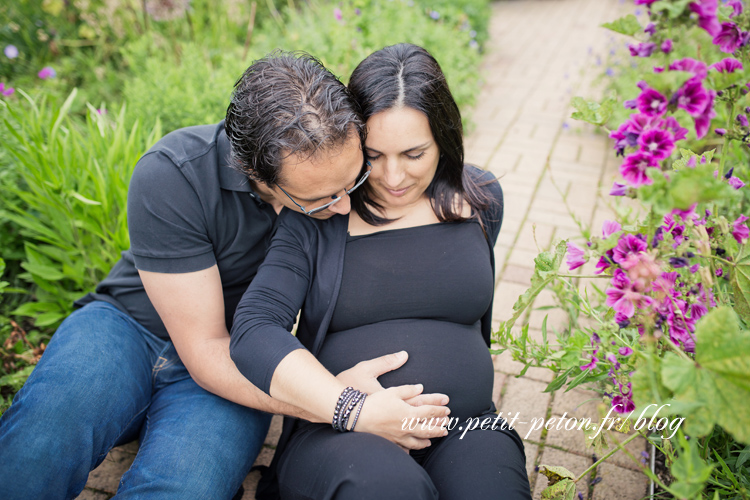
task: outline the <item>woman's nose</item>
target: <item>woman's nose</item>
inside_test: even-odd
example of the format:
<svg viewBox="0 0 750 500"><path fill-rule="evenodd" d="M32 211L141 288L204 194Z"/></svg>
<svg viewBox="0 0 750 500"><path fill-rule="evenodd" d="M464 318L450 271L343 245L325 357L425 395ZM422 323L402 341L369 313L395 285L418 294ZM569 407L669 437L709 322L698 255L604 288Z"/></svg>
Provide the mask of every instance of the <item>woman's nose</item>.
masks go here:
<svg viewBox="0 0 750 500"><path fill-rule="evenodd" d="M385 183L388 188L397 189L399 188L405 176L403 169L400 166L398 160L388 160L385 164L384 175L383 179Z"/></svg>

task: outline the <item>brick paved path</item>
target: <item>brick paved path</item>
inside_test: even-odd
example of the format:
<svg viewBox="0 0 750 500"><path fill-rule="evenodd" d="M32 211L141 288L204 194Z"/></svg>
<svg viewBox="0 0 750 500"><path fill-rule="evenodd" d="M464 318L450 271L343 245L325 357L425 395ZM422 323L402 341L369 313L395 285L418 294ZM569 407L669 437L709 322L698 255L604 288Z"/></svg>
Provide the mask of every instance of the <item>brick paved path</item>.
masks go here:
<svg viewBox="0 0 750 500"><path fill-rule="evenodd" d="M474 130L467 138L467 161L492 171L501 178L506 204L505 220L496 249L497 277L494 318L498 321L509 318L515 299L527 289L538 247L545 249L553 239L575 237L579 232L565 205L562 192L573 213L583 222L599 229L609 213L598 193L607 194L618 166L606 137L570 120L570 98L575 95L591 97L597 94L590 84L601 71L595 61L605 56L609 34L598 26L623 14L619 0L508 0L495 3L483 72L485 83L473 114ZM504 354L495 358L495 399L500 410L530 417L570 416L598 418L595 393L579 390L551 395L543 392L553 373L542 369L530 369L523 377L517 378L522 366ZM593 463L590 449L586 449L580 431L529 431L529 425L520 424L516 427L525 441L529 476L534 499L539 499L548 481L534 471L535 464L562 465L578 475ZM646 494L647 481L627 457L617 454L595 472L603 480L594 487L582 483L579 488L583 498L597 500L638 500ZM133 444L113 450L103 464L91 473L87 487L79 499L108 499L115 493L119 478L132 462L137 447ZM550 315L548 325L559 324L563 318L558 310L534 311L528 319L531 335L538 335L544 313ZM257 463L269 463L280 428L280 418L276 418ZM253 473L246 478L244 499L252 499L259 473ZM550 292L541 294L535 306L555 305ZM645 443L640 437L628 447L636 455L645 448ZM536 225L536 241L532 232Z"/></svg>

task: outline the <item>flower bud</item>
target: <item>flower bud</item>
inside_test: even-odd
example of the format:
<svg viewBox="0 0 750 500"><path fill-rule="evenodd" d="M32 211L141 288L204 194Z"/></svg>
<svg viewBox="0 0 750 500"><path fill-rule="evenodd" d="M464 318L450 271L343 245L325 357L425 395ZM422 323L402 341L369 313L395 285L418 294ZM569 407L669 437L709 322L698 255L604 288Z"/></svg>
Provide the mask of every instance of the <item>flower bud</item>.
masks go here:
<svg viewBox="0 0 750 500"><path fill-rule="evenodd" d="M721 128L717 128L716 130L715 128L715 133L720 136L724 136L727 132L726 129Z"/></svg>

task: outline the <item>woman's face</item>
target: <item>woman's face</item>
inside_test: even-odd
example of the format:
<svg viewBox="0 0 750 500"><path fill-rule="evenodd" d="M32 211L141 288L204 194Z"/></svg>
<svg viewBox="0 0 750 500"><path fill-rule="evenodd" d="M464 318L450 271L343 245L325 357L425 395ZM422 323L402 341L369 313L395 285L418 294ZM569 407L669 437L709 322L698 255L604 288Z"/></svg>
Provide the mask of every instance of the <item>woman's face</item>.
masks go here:
<svg viewBox="0 0 750 500"><path fill-rule="evenodd" d="M367 122L368 132L364 151L373 166L368 182L374 199L386 208L405 208L420 201L424 195L436 172L440 153L432 134L426 114L411 108L403 107L386 110L371 116Z"/></svg>

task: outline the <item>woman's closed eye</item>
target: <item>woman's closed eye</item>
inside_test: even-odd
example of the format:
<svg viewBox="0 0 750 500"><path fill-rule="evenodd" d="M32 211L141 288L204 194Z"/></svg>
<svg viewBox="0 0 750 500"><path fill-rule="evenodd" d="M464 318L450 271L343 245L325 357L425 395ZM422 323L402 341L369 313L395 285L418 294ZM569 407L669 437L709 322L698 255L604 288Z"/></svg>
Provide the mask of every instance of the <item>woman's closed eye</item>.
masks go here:
<svg viewBox="0 0 750 500"><path fill-rule="evenodd" d="M409 159L414 160L418 160L422 158L425 154L425 151L422 151L422 152L416 155L412 155L404 152L404 156ZM369 155L369 153L366 157L367 160L371 161L375 161L379 159L382 155L381 154L373 155Z"/></svg>

